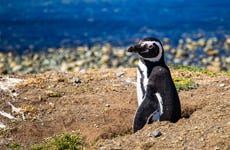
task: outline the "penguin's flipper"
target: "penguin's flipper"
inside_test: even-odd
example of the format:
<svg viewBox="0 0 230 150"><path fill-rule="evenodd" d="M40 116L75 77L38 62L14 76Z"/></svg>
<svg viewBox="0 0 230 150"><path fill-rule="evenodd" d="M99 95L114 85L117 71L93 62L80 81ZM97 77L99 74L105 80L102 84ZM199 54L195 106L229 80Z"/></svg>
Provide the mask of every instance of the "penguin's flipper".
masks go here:
<svg viewBox="0 0 230 150"><path fill-rule="evenodd" d="M153 115L157 110L156 104L151 100L147 99L146 98L138 108L136 112L133 125L133 129L134 133L139 130L143 128L145 124L153 122L152 121L152 117Z"/></svg>

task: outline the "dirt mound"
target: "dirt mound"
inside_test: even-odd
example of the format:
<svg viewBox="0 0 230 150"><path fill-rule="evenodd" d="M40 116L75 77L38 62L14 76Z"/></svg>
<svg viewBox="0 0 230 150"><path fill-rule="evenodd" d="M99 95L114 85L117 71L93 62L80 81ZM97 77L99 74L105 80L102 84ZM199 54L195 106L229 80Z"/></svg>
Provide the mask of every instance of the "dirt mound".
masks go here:
<svg viewBox="0 0 230 150"><path fill-rule="evenodd" d="M230 77L222 73L215 75L209 75L204 73L180 70L172 70L173 77L179 77L188 76L198 85L197 88L187 91L180 91L179 95L181 101L183 118L174 124L167 122L158 122L148 125L142 130L132 135L132 124L137 105L136 94L136 69L107 69L105 70L95 70L83 71L76 73L65 73L49 72L42 74L20 76L12 75L7 77L3 75L0 79L1 85L6 84L11 85L6 88L1 88L0 100L1 100L0 143L1 148L6 148L6 145L13 142L18 143L24 148L28 148L33 144L42 142L45 138L64 133L71 133L80 131L84 137L89 149L160 149L183 148L207 149L211 148L218 149L226 149L230 148L230 103L229 99L230 95ZM9 79L16 82L5 82Z"/></svg>

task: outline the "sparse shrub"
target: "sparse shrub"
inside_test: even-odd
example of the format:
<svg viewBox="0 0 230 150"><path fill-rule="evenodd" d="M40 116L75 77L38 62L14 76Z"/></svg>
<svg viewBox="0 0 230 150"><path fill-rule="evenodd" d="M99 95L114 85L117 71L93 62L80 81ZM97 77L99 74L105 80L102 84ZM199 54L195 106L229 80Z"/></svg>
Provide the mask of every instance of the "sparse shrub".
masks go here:
<svg viewBox="0 0 230 150"><path fill-rule="evenodd" d="M33 145L31 149L34 150L66 150L79 150L83 149L84 143L81 138L81 136L79 132L78 133L71 135L66 133L61 135L55 136L53 138L47 139L44 143L40 144Z"/></svg>
<svg viewBox="0 0 230 150"><path fill-rule="evenodd" d="M17 143L13 142L14 143L11 143L7 145L8 149L15 150L21 150L21 145Z"/></svg>
<svg viewBox="0 0 230 150"><path fill-rule="evenodd" d="M186 90L194 89L197 88L197 84L193 82L190 78L185 78L177 77L173 79L176 87L177 91Z"/></svg>

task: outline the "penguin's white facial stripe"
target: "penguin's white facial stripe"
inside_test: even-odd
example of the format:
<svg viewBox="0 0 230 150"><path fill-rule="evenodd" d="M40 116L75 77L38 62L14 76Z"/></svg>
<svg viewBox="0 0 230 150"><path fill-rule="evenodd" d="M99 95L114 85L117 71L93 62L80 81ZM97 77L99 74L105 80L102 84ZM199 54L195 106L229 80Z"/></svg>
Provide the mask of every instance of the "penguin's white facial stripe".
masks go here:
<svg viewBox="0 0 230 150"><path fill-rule="evenodd" d="M159 53L156 57L152 58L145 58L141 56L143 59L148 60L154 62L156 62L160 60L163 54L163 48L161 44L157 41L142 41L140 42L141 46L147 45L148 49L145 50L147 51L143 51L143 53L147 53L149 50L149 46L150 48L152 44L152 47L154 43L155 44L159 47Z"/></svg>

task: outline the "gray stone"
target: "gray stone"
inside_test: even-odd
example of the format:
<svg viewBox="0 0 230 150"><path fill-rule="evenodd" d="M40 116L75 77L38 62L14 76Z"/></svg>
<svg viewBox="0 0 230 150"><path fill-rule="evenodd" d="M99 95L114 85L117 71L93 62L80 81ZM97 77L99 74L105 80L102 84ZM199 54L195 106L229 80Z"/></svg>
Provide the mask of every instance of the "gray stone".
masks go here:
<svg viewBox="0 0 230 150"><path fill-rule="evenodd" d="M162 135L162 133L158 130L154 130L153 132L149 133L149 137L155 137L156 138Z"/></svg>
<svg viewBox="0 0 230 150"><path fill-rule="evenodd" d="M81 80L77 77L73 77L72 82L73 80L73 84L80 84L81 82Z"/></svg>
<svg viewBox="0 0 230 150"><path fill-rule="evenodd" d="M118 77L123 77L125 73L126 72L117 72L116 75Z"/></svg>

